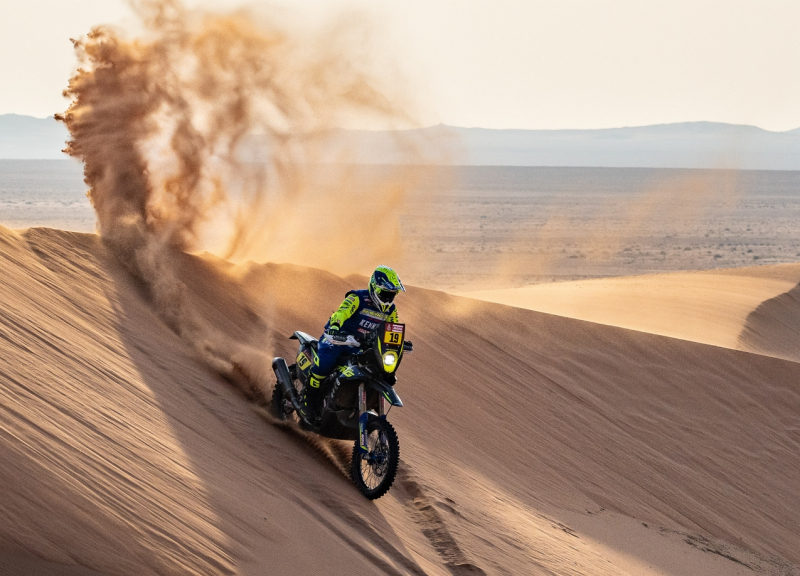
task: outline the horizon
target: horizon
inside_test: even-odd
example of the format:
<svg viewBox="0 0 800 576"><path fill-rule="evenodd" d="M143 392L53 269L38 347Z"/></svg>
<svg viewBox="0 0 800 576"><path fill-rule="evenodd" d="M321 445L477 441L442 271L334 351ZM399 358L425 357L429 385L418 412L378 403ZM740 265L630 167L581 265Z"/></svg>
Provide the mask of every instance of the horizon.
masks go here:
<svg viewBox="0 0 800 576"><path fill-rule="evenodd" d="M410 128L389 129L371 128L346 128L340 126L332 129L338 130L376 132L413 130L422 130L439 127L466 129L502 131L533 131L544 132L567 131L595 131L610 130L631 129L693 124L712 124L739 127L755 128L770 133L781 134L800 130L800 126L783 130L772 130L753 124L741 124L729 122L706 120L688 120L681 121L636 125L607 126L592 128L528 128L506 127L491 127L471 125L458 125L442 123L432 124ZM36 116L14 112L0 113L0 117L5 116L16 116L43 120L54 119L54 115L46 116Z"/></svg>

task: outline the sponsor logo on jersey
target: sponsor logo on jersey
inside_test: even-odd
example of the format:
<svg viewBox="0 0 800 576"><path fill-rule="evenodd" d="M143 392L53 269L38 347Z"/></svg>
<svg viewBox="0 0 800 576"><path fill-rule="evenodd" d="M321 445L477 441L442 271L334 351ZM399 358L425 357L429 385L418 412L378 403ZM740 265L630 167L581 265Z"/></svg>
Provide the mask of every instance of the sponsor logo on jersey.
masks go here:
<svg viewBox="0 0 800 576"><path fill-rule="evenodd" d="M368 331L373 331L378 328L379 324L378 322L374 322L367 319L362 319L359 323L359 327L364 329Z"/></svg>
<svg viewBox="0 0 800 576"><path fill-rule="evenodd" d="M378 320L385 321L389 317L389 313L385 313L378 311L364 308L359 313L362 315L377 319Z"/></svg>

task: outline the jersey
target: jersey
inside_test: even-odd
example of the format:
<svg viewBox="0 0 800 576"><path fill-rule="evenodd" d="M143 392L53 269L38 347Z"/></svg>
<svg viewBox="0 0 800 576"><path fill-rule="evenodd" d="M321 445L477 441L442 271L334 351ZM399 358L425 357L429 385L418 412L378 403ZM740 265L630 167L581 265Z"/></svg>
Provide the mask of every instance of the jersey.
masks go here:
<svg viewBox="0 0 800 576"><path fill-rule="evenodd" d="M343 302L324 327L326 331L333 326L337 328L345 335L351 335L360 340L366 335L375 331L382 322L399 322L396 307L393 303L388 312L384 312L374 305L367 289L363 290L356 290L348 292Z"/></svg>

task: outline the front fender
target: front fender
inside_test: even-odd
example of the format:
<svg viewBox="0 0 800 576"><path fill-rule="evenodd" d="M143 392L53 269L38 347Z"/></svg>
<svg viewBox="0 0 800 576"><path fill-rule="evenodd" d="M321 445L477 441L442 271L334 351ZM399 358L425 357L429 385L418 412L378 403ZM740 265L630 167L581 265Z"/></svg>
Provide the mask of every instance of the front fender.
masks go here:
<svg viewBox="0 0 800 576"><path fill-rule="evenodd" d="M389 401L392 406L403 407L403 404L399 396L395 391L393 387L380 381L374 380L368 381L367 387L376 390L379 394L383 395L386 400Z"/></svg>

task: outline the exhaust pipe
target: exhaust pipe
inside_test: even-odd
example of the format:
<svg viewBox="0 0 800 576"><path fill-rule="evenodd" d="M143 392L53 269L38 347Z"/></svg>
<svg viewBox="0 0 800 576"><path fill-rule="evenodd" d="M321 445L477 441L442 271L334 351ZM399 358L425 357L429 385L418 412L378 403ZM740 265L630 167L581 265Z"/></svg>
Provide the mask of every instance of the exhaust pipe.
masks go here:
<svg viewBox="0 0 800 576"><path fill-rule="evenodd" d="M290 400L295 410L300 411L301 408L297 391L293 385L285 359L279 357L273 358L272 367L277 379L277 383L283 392L284 397Z"/></svg>

